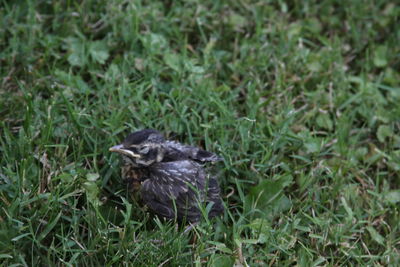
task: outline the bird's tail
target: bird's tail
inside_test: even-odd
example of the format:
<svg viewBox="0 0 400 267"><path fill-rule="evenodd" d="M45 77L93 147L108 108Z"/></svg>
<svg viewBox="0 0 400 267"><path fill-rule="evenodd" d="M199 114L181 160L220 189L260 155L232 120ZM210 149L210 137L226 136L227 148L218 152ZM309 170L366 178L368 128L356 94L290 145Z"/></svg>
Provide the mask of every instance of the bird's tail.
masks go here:
<svg viewBox="0 0 400 267"><path fill-rule="evenodd" d="M207 202L209 203L213 202L213 205L208 215L210 218L215 217L223 213L224 209L224 206L222 200L220 196L220 191L219 187L218 182L215 177L209 178L208 185Z"/></svg>

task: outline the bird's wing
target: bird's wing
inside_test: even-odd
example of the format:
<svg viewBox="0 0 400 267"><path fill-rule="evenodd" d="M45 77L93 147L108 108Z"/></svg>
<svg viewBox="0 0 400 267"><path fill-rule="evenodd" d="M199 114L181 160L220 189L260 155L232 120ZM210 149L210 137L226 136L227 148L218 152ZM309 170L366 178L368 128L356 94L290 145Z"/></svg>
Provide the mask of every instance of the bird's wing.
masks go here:
<svg viewBox="0 0 400 267"><path fill-rule="evenodd" d="M169 160L177 160L190 159L201 162L214 162L224 160L219 156L211 152L195 147L181 144L177 142L173 141L167 141L166 143L165 141L166 153L166 157L171 159Z"/></svg>
<svg viewBox="0 0 400 267"><path fill-rule="evenodd" d="M148 179L142 184L141 194L144 201L154 212L168 218L175 218L175 209L179 220L185 216L191 221L197 220L200 216L200 212L198 208L198 204L205 201L205 193L206 175L201 165L195 162L188 160L181 160L183 161L162 162L152 165Z"/></svg>

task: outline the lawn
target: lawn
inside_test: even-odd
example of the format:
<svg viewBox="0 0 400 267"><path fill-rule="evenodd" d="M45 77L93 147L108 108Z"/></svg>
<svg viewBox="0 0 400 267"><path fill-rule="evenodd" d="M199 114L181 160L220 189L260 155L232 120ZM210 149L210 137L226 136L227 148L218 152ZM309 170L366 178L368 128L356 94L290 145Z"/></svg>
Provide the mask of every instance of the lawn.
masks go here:
<svg viewBox="0 0 400 267"><path fill-rule="evenodd" d="M5 266L231 266L290 266L400 265L400 259L400 7L392 0L341 1L337 0L266 1L129 1L125 0L95 1L4 1L0 2L0 265ZM205 220L189 234L184 234L184 227L152 216L132 199L121 181L118 155L108 152L109 147L118 144L129 132L144 128L158 129L170 138L215 152L225 159L210 170L218 176L226 209L224 215L213 220Z"/></svg>

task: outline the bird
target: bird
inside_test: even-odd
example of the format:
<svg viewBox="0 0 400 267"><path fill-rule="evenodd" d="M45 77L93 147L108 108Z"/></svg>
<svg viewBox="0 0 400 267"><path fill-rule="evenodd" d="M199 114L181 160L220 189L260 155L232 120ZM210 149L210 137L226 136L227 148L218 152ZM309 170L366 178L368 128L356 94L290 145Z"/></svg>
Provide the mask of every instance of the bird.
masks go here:
<svg viewBox="0 0 400 267"><path fill-rule="evenodd" d="M164 218L181 222L198 223L203 216L201 206L207 207L209 219L223 214L224 209L223 202L221 198L219 185L216 177L207 173L205 163L222 161L223 158L213 153L194 146L185 145L173 140L166 140L161 132L153 129L144 129L128 134L121 144L111 147L108 151L119 153L122 157L121 175L123 180L129 183L132 192L138 194L141 202L155 214Z"/></svg>

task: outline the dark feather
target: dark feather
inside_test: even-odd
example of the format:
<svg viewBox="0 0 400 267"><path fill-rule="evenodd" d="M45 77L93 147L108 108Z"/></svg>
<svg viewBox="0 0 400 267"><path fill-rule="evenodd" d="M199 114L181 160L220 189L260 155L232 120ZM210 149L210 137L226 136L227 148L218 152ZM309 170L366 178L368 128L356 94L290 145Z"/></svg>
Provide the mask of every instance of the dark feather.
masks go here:
<svg viewBox="0 0 400 267"><path fill-rule="evenodd" d="M212 162L221 161L222 158L215 154L211 152L206 151L196 147L181 144L177 142L173 141L166 141L164 145L166 151L165 156L165 161L183 160L188 159L194 160L200 162Z"/></svg>
<svg viewBox="0 0 400 267"><path fill-rule="evenodd" d="M127 136L123 142L124 147L128 147L132 145L135 145L140 144L145 141L149 142L160 143L164 141L164 139L163 135L159 132L153 129L146 129L132 133Z"/></svg>
<svg viewBox="0 0 400 267"><path fill-rule="evenodd" d="M165 216L167 213L180 220L184 218L192 222L199 221L201 214L198 204L206 202L206 175L201 165L195 162L187 160L181 161L155 163L151 169L149 174L149 178L143 183L141 191L142 197L146 205L156 213L162 216L172 219L173 218ZM163 205L162 213L158 211L159 205ZM217 199L216 195L212 195L213 198ZM177 212L173 209L175 205Z"/></svg>
<svg viewBox="0 0 400 267"><path fill-rule="evenodd" d="M213 217L217 216L223 212L224 208L222 200L220 196L220 191L217 179L215 177L211 177L208 182L207 199L207 204L212 202L212 207L209 213L209 217Z"/></svg>

